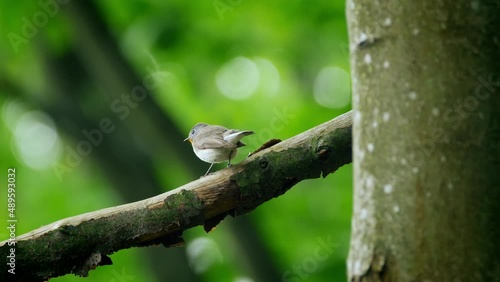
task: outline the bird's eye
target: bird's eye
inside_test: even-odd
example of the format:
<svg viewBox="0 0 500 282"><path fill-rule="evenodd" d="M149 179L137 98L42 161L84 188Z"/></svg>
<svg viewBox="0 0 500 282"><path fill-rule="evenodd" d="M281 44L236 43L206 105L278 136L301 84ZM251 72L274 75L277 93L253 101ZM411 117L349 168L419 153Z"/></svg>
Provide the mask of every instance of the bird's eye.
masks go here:
<svg viewBox="0 0 500 282"><path fill-rule="evenodd" d="M191 129L191 134L194 134L195 132L194 128L192 131Z"/></svg>

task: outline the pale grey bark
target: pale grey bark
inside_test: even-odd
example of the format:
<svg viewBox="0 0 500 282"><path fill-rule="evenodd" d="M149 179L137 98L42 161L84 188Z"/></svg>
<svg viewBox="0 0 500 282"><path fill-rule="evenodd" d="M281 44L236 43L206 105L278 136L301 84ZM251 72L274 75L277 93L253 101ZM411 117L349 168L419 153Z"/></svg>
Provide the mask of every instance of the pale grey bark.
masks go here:
<svg viewBox="0 0 500 282"><path fill-rule="evenodd" d="M500 225L498 221L500 208L500 54L500 27L499 23L500 5L497 1L366 1L348 0L347 5L354 103L353 136L354 200L351 246L348 261L348 281L500 281Z"/></svg>

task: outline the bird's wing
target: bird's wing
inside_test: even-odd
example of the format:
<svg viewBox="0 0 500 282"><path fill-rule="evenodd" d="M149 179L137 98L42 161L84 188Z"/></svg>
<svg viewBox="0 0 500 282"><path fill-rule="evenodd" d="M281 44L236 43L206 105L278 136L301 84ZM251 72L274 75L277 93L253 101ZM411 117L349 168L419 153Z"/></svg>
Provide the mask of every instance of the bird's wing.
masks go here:
<svg viewBox="0 0 500 282"><path fill-rule="evenodd" d="M221 138L206 138L203 143L199 144L196 145L198 145L200 149L207 149L232 148L237 148L236 144L234 144L225 140Z"/></svg>
<svg viewBox="0 0 500 282"><path fill-rule="evenodd" d="M206 127L201 129L198 134L198 138L195 138L195 145L200 149L210 149L229 148L234 147L228 142L223 139L222 135L226 129L224 127L215 125L216 126Z"/></svg>
<svg viewBox="0 0 500 282"><path fill-rule="evenodd" d="M252 131L248 131L228 130L222 135L224 136L223 139L231 143L236 144L244 137L255 133Z"/></svg>

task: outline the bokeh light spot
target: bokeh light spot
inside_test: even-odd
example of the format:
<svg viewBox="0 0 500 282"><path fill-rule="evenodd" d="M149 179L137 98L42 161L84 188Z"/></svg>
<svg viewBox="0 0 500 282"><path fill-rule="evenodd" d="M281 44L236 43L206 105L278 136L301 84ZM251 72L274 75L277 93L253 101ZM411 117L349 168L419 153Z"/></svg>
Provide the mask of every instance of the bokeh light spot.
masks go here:
<svg viewBox="0 0 500 282"><path fill-rule="evenodd" d="M222 255L218 246L212 239L206 238L201 237L196 239L189 243L186 249L187 255L191 268L197 273L202 273L208 270L212 266L216 263L222 262Z"/></svg>
<svg viewBox="0 0 500 282"><path fill-rule="evenodd" d="M3 103L2 108L2 118L4 122L9 129L9 130L13 132L17 123L21 116L27 112L26 106L21 102L17 99L8 99Z"/></svg>
<svg viewBox="0 0 500 282"><path fill-rule="evenodd" d="M250 97L256 90L259 85L260 75L256 64L250 59L243 57L236 57L223 65L218 71L216 75L216 84L220 92L225 96L231 99L238 100L244 99Z"/></svg>
<svg viewBox="0 0 500 282"><path fill-rule="evenodd" d="M46 169L61 156L62 148L54 123L48 115L39 111L34 111L23 114L17 123L14 132L13 146L17 157L28 166L37 170L42 170Z"/></svg>
<svg viewBox="0 0 500 282"><path fill-rule="evenodd" d="M351 96L351 87L349 75L346 71L338 67L325 67L320 71L315 80L314 85L314 97L317 103L325 107L338 109L349 105Z"/></svg>
<svg viewBox="0 0 500 282"><path fill-rule="evenodd" d="M281 83L281 78L279 73L277 69L271 61L267 59L263 58L258 58L254 60L259 70L260 74L260 88L264 94L271 95L277 94L280 89Z"/></svg>

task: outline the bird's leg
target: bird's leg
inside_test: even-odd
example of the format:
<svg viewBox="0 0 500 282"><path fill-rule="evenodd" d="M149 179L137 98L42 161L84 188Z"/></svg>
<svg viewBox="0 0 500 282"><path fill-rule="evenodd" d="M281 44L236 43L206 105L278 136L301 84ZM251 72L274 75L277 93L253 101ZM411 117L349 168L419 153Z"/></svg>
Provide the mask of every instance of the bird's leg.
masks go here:
<svg viewBox="0 0 500 282"><path fill-rule="evenodd" d="M209 168L205 174L204 176L208 175L209 172L214 163L211 163L210 167Z"/></svg>
<svg viewBox="0 0 500 282"><path fill-rule="evenodd" d="M230 167L231 165L231 156L233 152L232 150L229 154L228 163L227 167Z"/></svg>

